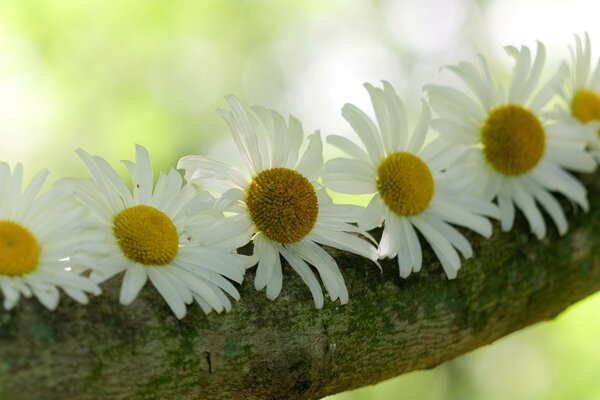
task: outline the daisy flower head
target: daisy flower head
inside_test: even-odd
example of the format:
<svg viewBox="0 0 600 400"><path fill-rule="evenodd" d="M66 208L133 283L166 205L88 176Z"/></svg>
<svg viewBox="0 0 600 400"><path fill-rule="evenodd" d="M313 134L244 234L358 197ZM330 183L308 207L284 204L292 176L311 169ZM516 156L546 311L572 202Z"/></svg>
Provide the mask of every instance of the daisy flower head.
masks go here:
<svg viewBox="0 0 600 400"><path fill-rule="evenodd" d="M458 193L465 184L444 170L461 154L452 147L442 148L427 138L431 116L428 106L423 102L420 117L413 129L409 129L404 107L402 102L388 82L383 82L383 89L365 83L375 112L376 123L364 112L352 104L345 104L341 113L359 137L363 145L362 149L345 137L333 135L327 137L327 141L347 154L352 158L337 158L326 162L323 180L325 185L335 191L350 194L374 194L359 222L359 227L368 230L385 223L379 247L379 258L398 256L399 274L405 278L422 268L422 251L418 231L430 245L449 279L455 278L461 263L458 252L467 258L473 255L472 247L466 239L452 224L468 228L486 237L492 235L492 225L484 215L496 216L498 210L490 203L462 196Z"/></svg>
<svg viewBox="0 0 600 400"><path fill-rule="evenodd" d="M564 125L563 129L572 132L574 141L583 135L597 159L600 160L600 60L598 60L592 68L592 55L589 35L586 32L583 43L579 36L575 35L575 47L569 47L570 55L569 73L560 95L561 103L557 108L554 115L558 123Z"/></svg>
<svg viewBox="0 0 600 400"><path fill-rule="evenodd" d="M357 222L358 208L333 205L325 190L317 182L322 170L323 162L321 137L318 132L309 137L307 148L300 157L300 149L304 137L301 123L291 116L287 122L278 112L260 107L248 107L232 96L228 96L227 100L232 110L219 110L220 114L227 122L246 167L243 172L226 164L200 156L186 156L179 161L178 168L184 169L187 180L205 187L218 195L217 207L229 213L238 223L239 233L231 232L230 237L242 245L253 240L255 258L258 264L254 284L257 291L266 287L266 296L272 300L278 297L283 282L281 255L302 279L311 291L316 307L321 308L324 302L323 291L310 265L316 269L332 302L339 298L342 305L348 301L348 292L342 275L335 261L318 243L344 250L375 260L377 251L371 244L356 235L365 233L350 223Z"/></svg>
<svg viewBox="0 0 600 400"><path fill-rule="evenodd" d="M508 88L495 82L484 58L480 57L480 69L468 62L449 67L468 87L467 93L454 88L434 85L425 86L431 106L439 118L431 122L444 139L461 145L469 150L460 167L474 176L479 194L486 199L496 199L501 215L501 226L504 231L511 230L514 221L515 206L523 212L533 233L540 239L546 236L546 225L539 206L550 215L561 235L567 231L568 225L562 208L552 193L557 191L587 210L588 204L585 187L565 170L588 172L594 170L594 160L585 150L585 142L573 139L571 133L550 122L547 113L546 106L557 93L565 77L566 66L562 63L557 73L544 83L540 84L546 56L544 44L538 42L535 57L528 47L523 46L519 49L509 46L504 49L516 61Z"/></svg>
<svg viewBox="0 0 600 400"><path fill-rule="evenodd" d="M17 164L12 173L8 164L1 162L0 167L0 185L3 195L0 201L0 290L3 296L3 305L6 310L12 309L18 302L21 296L28 298L33 295L48 309L53 310L57 307L60 295L58 288L78 302L84 304L88 302L87 292L96 295L100 294L100 288L90 279L72 271L71 259L80 241L80 235L83 228L81 222L82 208L73 206L72 192L65 186L56 185L40 196L40 191L48 174L46 170L40 171L25 189L22 188L23 174L22 164Z"/></svg>
<svg viewBox="0 0 600 400"><path fill-rule="evenodd" d="M120 292L120 303L126 305L132 302L149 279L177 317L181 319L186 315L188 305L195 300L205 312L230 310L232 304L227 295L239 300L239 293L230 280L241 283L245 269L242 258L219 246L211 247L203 246L194 239L194 235L210 237L211 232L198 225L198 221L188 218L187 211L189 207L201 205L212 207L212 203L192 186L185 185L179 172L172 168L167 174L160 173L155 186L147 150L138 144L136 148L136 163L123 161L130 174L133 187L131 191L105 160L97 156L92 156L82 150L77 151L91 176L91 180L79 181L76 196L89 210L89 218L94 220L94 241L88 249L87 263L94 266L91 276L96 282L102 282L124 271L124 276Z"/></svg>

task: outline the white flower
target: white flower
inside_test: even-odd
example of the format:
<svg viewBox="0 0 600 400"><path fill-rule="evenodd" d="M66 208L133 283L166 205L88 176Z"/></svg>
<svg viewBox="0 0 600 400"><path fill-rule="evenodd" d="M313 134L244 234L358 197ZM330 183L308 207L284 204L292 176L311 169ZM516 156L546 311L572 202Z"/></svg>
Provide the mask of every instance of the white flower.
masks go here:
<svg viewBox="0 0 600 400"><path fill-rule="evenodd" d="M575 36L576 43L575 48L569 48L571 59L568 77L560 94L561 103L551 115L561 125L561 129L569 133L573 140L586 140L599 161L600 159L600 60L592 70L591 47L589 36L586 33L584 45L579 36Z"/></svg>
<svg viewBox="0 0 600 400"><path fill-rule="evenodd" d="M585 142L574 140L571 132L562 130L559 125L550 125L542 110L557 92L564 78L565 68L562 64L558 73L540 87L539 83L545 60L545 47L539 42L534 60L529 49L524 46L519 50L514 47L507 47L506 51L516 61L508 91L494 81L483 57L480 70L467 61L449 68L469 87L470 95L453 88L430 85L425 88L429 94L431 107L441 117L432 122L432 126L439 131L444 138L463 145L471 150L463 160L462 169L474 176L481 194L486 199L496 199L501 212L501 226L504 231L511 230L514 221L515 205L523 212L533 233L540 239L546 236L546 226L539 205L551 216L561 235L567 231L568 224L561 206L550 192L557 191L587 210L588 206L585 187L564 169L587 172L594 170L594 162L591 156L585 152Z"/></svg>
<svg viewBox="0 0 600 400"><path fill-rule="evenodd" d="M59 288L75 300L86 305L88 301L86 293L100 294L100 288L88 278L72 272L72 264L70 259L80 241L80 236L83 226L80 222L84 210L80 207L73 207L73 194L64 187L54 186L51 190L40 196L39 192L48 174L46 170L39 171L26 189L22 191L23 169L19 163L11 174L9 165L3 162L0 165L0 188L2 192L0 203L0 289L4 298L3 305L6 310L13 308L18 302L21 295L28 298L33 295L46 307L51 310L56 309L59 301Z"/></svg>
<svg viewBox="0 0 600 400"><path fill-rule="evenodd" d="M461 154L456 148L439 146L435 141L426 145L431 113L424 102L420 118L410 135L403 105L390 84L383 81L383 90L366 84L377 119L377 125L362 111L350 103L343 107L342 113L362 141L364 149L359 147L344 137L332 135L327 138L329 143L339 148L353 158L335 158L326 163L323 178L325 185L338 192L353 194L374 194L359 223L359 227L369 230L386 222L379 248L380 257L398 258L400 276L407 277L412 272L420 271L422 264L422 252L417 230L423 235L440 261L448 278L455 278L461 262L456 249L465 257L471 257L473 253L471 246L464 236L450 224L466 227L486 237L490 237L493 229L489 220L481 215L497 216L497 210L491 203L460 195L466 184L444 170Z"/></svg>
<svg viewBox="0 0 600 400"><path fill-rule="evenodd" d="M209 247L198 244L213 236L211 231L186 215L188 207L198 207L212 210L213 203L211 198L197 192L191 185L184 185L181 175L172 168L167 175L160 173L155 187L147 151L142 146L136 146L137 164L124 160L132 179L133 193L129 190L113 169L102 158L77 150L90 174L92 179L79 183L76 195L81 202L88 207L94 221L94 241L89 248L87 263L93 267L92 279L102 282L125 270L120 293L120 303L126 305L132 302L149 279L179 319L186 315L186 305L196 301L207 314L213 309L219 312L231 309L231 303L225 292L238 301L239 293L228 279L241 283L245 269L241 256L232 254L227 246L217 245ZM209 244L220 241L214 238Z"/></svg>
<svg viewBox="0 0 600 400"><path fill-rule="evenodd" d="M316 182L322 170L322 142L318 132L310 136L308 146L302 157L298 157L303 138L302 125L292 116L287 124L282 116L274 111L259 107L248 108L240 103L236 97L228 96L228 101L233 111L219 110L228 124L247 168L246 174L219 161L211 160L202 156L188 156L181 159L177 167L184 169L186 179L219 194L218 207L229 212L238 223L238 232L232 231L230 237L242 245L253 239L255 257L259 261L254 283L257 290L265 288L268 299L275 299L281 291L283 278L280 254L285 258L294 271L299 274L310 290L317 308L323 307L323 292L309 264L316 268L331 299L339 299L343 305L348 301L348 294L343 277L335 261L318 243L355 253L376 260L376 250L372 245L351 233L365 233L349 223L357 221L359 209L355 207L333 205L322 187Z"/></svg>

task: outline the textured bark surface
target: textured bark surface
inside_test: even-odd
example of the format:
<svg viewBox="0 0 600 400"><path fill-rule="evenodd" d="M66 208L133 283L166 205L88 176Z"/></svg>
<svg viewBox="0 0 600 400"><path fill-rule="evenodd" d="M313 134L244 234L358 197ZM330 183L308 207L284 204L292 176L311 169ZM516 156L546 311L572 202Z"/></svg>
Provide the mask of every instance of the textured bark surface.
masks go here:
<svg viewBox="0 0 600 400"><path fill-rule="evenodd" d="M399 279L395 260L384 261L382 275L373 264L346 253L334 253L349 285L350 301L345 307L328 301L323 310L315 310L309 291L294 274L285 273L283 292L276 301L268 301L263 293L253 290L253 272L249 272L241 291L242 299L229 314L205 316L198 306L189 308L189 316L179 322L149 284L130 307L118 305L119 278L104 285L104 295L93 300L89 306L80 306L64 298L57 311L49 312L33 301L24 301L13 311L0 313L0 398L13 400L92 399L318 399L326 395L374 383L412 370L432 367L533 323L553 317L570 305L600 288L600 174L584 177L590 192L591 213L585 214L565 203L571 223L570 233L559 239L553 227L548 238L542 241L534 239L521 219L512 233L502 234L497 228L491 241L470 235L477 257L464 263L457 279L449 282L429 251L425 251L425 271L406 280Z"/></svg>

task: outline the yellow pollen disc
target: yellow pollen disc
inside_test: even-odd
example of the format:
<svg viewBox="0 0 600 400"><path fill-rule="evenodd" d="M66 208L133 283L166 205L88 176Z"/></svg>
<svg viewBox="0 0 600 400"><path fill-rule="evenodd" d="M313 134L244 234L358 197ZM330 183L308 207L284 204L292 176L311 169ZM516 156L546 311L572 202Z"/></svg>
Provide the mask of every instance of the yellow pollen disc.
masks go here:
<svg viewBox="0 0 600 400"><path fill-rule="evenodd" d="M30 231L17 223L9 221L0 221L0 274L12 276L20 276L34 271L38 265L40 248L36 239Z"/></svg>
<svg viewBox="0 0 600 400"><path fill-rule="evenodd" d="M147 205L139 205L124 209L113 218L113 232L122 251L130 260L146 265L166 265L177 256L179 239L176 228L170 218L161 211Z"/></svg>
<svg viewBox="0 0 600 400"><path fill-rule="evenodd" d="M591 91L585 90L580 90L575 95L572 101L571 107L572 115L583 123L587 123L591 121L600 121L600 96ZM600 137L600 129L597 132L598 137Z"/></svg>
<svg viewBox="0 0 600 400"><path fill-rule="evenodd" d="M261 172L254 177L246 193L246 203L251 218L258 230L275 242L284 243L293 243L301 240L311 231L317 219L318 213L318 203L316 193L311 183L302 175L296 171L285 168L273 168Z"/></svg>
<svg viewBox="0 0 600 400"><path fill-rule="evenodd" d="M505 105L491 111L481 129L481 139L486 160L500 173L511 176L524 174L536 166L543 156L545 148L545 133L540 121L533 113L518 105Z"/></svg>
<svg viewBox="0 0 600 400"><path fill-rule="evenodd" d="M404 216L410 216L418 214L427 208L434 193L434 181L428 166L418 157L412 154L405 152L396 152L385 158L378 167L377 186L378 191L383 200L388 207L397 214Z"/></svg>

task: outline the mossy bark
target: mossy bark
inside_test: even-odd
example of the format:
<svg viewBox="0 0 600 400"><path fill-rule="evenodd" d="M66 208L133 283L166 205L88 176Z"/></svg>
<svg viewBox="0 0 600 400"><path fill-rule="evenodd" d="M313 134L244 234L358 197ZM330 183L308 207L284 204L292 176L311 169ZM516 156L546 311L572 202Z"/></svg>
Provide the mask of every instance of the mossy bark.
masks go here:
<svg viewBox="0 0 600 400"><path fill-rule="evenodd" d="M559 238L553 229L546 240L538 241L532 236L521 218L511 233L495 232L490 241L469 234L477 256L465 262L456 280L448 281L430 251L425 251L425 270L405 280L399 278L395 259L383 261L383 274L373 264L351 254L335 252L335 256L345 276L351 300L346 306L327 301L323 310L315 310L309 291L296 275L286 272L281 296L275 301L266 300L264 293L253 290L253 273L249 272L241 291L242 298L227 315L206 315L196 306L189 307L189 316L180 321L175 318L159 295L148 285L130 307L118 305L119 278L106 283L103 296L93 299L88 307L78 305L64 298L57 311L49 312L32 300L22 301L14 311L0 313L0 398L13 400L92 399L311 399L377 382L412 370L432 367L533 323L553 317L570 305L600 288L600 175L585 176L592 210L586 214L565 203L571 223L569 234Z"/></svg>

